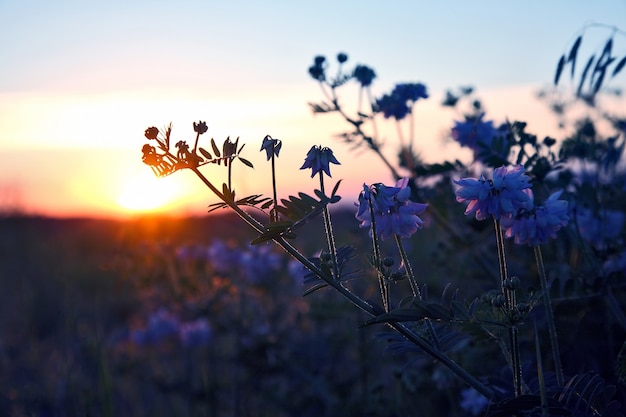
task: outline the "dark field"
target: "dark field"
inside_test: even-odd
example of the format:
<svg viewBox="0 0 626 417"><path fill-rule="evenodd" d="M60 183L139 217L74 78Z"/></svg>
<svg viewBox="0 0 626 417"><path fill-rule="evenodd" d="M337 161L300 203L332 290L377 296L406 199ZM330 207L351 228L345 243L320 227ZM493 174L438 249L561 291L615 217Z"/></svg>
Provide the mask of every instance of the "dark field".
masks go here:
<svg viewBox="0 0 626 417"><path fill-rule="evenodd" d="M149 218L121 221L79 219L7 218L0 220L0 416L329 416L474 415L483 402L447 370L418 352L393 349L382 325L358 327L369 318L331 290L323 289L303 298L302 270L270 244L248 247L253 235L232 215L185 219ZM554 300L562 347L565 371L574 374L596 371L610 382L616 382L614 363L624 335L599 296ZM446 253L444 242L428 227L408 243L421 281L427 283L431 299L438 300L450 277L461 277L453 283L469 301L494 285L475 259L467 269L468 252ZM480 337L473 340L455 336L452 356L472 372L496 380L509 378L496 344ZM333 214L338 239L367 248L367 233L359 228L352 211ZM299 232L299 247L309 257L321 249L320 219L315 219ZM376 298L377 286L374 277L364 276L350 284L360 293ZM528 268L528 260L511 258L511 270ZM533 352L533 343L523 337L524 352ZM476 231L490 236L489 229ZM618 399L624 388L618 384ZM537 374L531 367L524 372Z"/></svg>

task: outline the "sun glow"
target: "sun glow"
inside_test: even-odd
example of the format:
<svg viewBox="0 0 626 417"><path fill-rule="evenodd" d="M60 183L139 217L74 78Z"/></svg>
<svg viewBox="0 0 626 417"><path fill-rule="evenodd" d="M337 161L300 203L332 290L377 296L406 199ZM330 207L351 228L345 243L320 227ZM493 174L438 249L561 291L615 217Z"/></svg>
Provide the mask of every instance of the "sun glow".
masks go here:
<svg viewBox="0 0 626 417"><path fill-rule="evenodd" d="M156 178L148 169L146 171L126 180L123 185L117 200L118 205L127 212L153 212L166 210L171 205L180 197L181 192L172 178Z"/></svg>

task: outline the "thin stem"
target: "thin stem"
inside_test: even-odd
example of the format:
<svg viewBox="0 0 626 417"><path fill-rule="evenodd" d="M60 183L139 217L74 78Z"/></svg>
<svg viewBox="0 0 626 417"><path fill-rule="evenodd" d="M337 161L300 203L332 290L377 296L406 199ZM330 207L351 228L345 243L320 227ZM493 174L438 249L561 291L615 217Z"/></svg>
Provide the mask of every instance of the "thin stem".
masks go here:
<svg viewBox="0 0 626 417"><path fill-rule="evenodd" d="M509 284L504 243L502 229L499 220L494 218L494 225L496 237L497 249L500 268L500 280L501 290L505 299L505 308L507 320L511 320L515 314L516 308L515 290L511 288ZM514 391L516 396L521 395L522 379L521 364L518 329L515 323L511 322L509 325L509 341L511 348L511 359L513 378Z"/></svg>
<svg viewBox="0 0 626 417"><path fill-rule="evenodd" d="M376 225L374 206L372 205L371 196L368 200L368 205L371 221L371 231L373 251L373 257L372 261L376 270L380 288L383 305L385 312L389 312L390 306L389 290L387 280L382 271L382 257L380 251L380 247L378 239L378 235Z"/></svg>
<svg viewBox="0 0 626 417"><path fill-rule="evenodd" d="M323 209L323 216L326 235L328 243L328 246L333 266L333 274L336 280L339 280L339 271L336 248L330 215L327 203ZM324 175L322 171L319 172L320 185L320 189L321 193L325 196L324 180Z"/></svg>
<svg viewBox="0 0 626 417"><path fill-rule="evenodd" d="M534 246L534 252L539 274L543 296L543 301L546 314L546 321L548 328L556 376L558 386L564 386L564 378L560 356L560 352L553 312L544 264L541 250L539 246Z"/></svg>
<svg viewBox="0 0 626 417"><path fill-rule="evenodd" d="M407 273L407 277L414 297L422 299L422 295L417 282L415 278L413 270L400 236L394 234L395 241L403 263Z"/></svg>
<svg viewBox="0 0 626 417"><path fill-rule="evenodd" d="M272 149L271 160L271 171L272 179L273 201L273 206L270 217L271 221L275 222L278 221L278 215L277 206L278 208L277 195L276 175L275 168L275 156L274 149ZM274 143L272 143L272 148L274 148Z"/></svg>
<svg viewBox="0 0 626 417"><path fill-rule="evenodd" d="M414 298L415 297L422 301L422 295L418 284L416 279L410 262L400 236L394 233L394 236L402 261L407 272L407 277L409 281ZM440 342L433 325L430 319L426 318L425 323L430 337L434 345L438 349L440 349Z"/></svg>
<svg viewBox="0 0 626 417"><path fill-rule="evenodd" d="M388 325L446 367L482 395L489 399L497 399L496 393L469 373L445 354L435 349L429 341L414 332L402 323L391 321ZM375 317L381 314L380 309L357 296L332 277L325 273L281 236L273 238L274 242L332 288L336 290L351 303L371 316ZM190 168L207 187L219 198L230 206L239 216L243 220L259 233L263 233L265 229L263 225L244 211L232 201L226 200L221 192L201 173L197 167Z"/></svg>

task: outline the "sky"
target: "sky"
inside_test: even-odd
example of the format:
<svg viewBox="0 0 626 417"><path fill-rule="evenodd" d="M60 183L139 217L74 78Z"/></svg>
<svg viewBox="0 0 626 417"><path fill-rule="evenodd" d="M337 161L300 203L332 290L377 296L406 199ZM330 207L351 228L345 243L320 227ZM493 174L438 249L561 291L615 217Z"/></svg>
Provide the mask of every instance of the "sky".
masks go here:
<svg viewBox="0 0 626 417"><path fill-rule="evenodd" d="M534 94L551 83L557 61L585 26L596 22L626 30L626 0L584 1L579 0L475 1L351 1L175 1L148 0L70 1L0 0L0 211L13 209L35 215L96 217L137 215L151 206L177 214L200 214L216 199L186 171L157 180L140 160L145 128L173 124L173 139L193 141L193 121L206 120L209 130L205 136L220 142L229 136L247 143L245 156L255 164L255 169L235 169L238 194L271 194L268 164L258 151L263 137L268 134L283 141L278 180L279 192L283 197L298 191L311 192L318 184L298 169L311 145L331 146L342 165L333 168L333 179L343 179L342 194L356 200L362 182L389 182L391 178L380 161L367 154L356 154L332 137L347 127L334 115L313 115L307 103L324 99L318 85L306 73L315 55L323 54L333 61L338 51L349 54L348 64L365 64L374 68L378 76L372 90L379 96L398 82L421 82L427 85L430 98L415 107L415 143L425 160L434 162L443 155L464 158L463 150L444 140L458 114L439 106L446 89L470 84L476 88L493 120L526 120L538 136L554 134L555 124ZM583 47L598 48L608 35L606 27L588 31ZM218 184L224 181L225 170L210 165L206 175ZM349 90L341 100L356 102L357 90ZM626 38L615 49L626 53ZM626 86L626 76L614 81ZM385 150L393 155L393 145Z"/></svg>

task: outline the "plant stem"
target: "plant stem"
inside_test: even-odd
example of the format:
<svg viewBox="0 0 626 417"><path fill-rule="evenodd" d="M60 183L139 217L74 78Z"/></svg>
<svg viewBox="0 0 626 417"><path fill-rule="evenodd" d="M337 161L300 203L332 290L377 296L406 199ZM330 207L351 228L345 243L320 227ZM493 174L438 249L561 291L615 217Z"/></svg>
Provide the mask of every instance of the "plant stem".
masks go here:
<svg viewBox="0 0 626 417"><path fill-rule="evenodd" d="M540 247L538 246L534 246L534 252L539 274L543 296L543 301L544 305L552 352L557 382L560 387L564 386L564 379L561 361L560 358L560 352L553 312L544 264Z"/></svg>
<svg viewBox="0 0 626 417"><path fill-rule="evenodd" d="M394 233L394 237L403 263L407 273L407 277L414 297L422 299L422 295L417 282L415 278L413 270L400 236Z"/></svg>
<svg viewBox="0 0 626 417"><path fill-rule="evenodd" d="M371 222L371 232L373 251L373 257L372 262L376 270L380 288L384 311L389 313L390 305L389 290L387 280L382 271L382 257L380 251L380 247L378 239L378 235L376 225L376 220L374 208L370 197L368 200L368 206Z"/></svg>
<svg viewBox="0 0 626 417"><path fill-rule="evenodd" d="M271 171L272 179L273 201L273 205L270 217L271 221L275 222L278 221L278 215L277 206L278 208L277 195L276 175L275 168L275 154L274 149L272 149L271 160ZM274 148L274 143L272 143L272 148Z"/></svg>
<svg viewBox="0 0 626 417"><path fill-rule="evenodd" d="M427 339L415 333L401 322L390 321L388 325L421 349L450 370L482 395L489 399L497 399L496 393L469 373L445 354L435 349ZM279 246L327 284L338 292L351 303L371 316L376 317L381 314L380 308L373 305L359 297L320 269L281 236L272 239ZM207 187L219 198L230 206L239 216L243 220L259 233L265 232L265 227L238 206L232 201L227 201L222 193L201 173L197 167L189 167Z"/></svg>
<svg viewBox="0 0 626 417"><path fill-rule="evenodd" d="M500 286L505 299L505 309L507 317L509 321L509 341L511 348L511 360L513 377L513 381L515 396L521 395L522 391L522 380L521 363L519 345L519 338L517 324L511 321L516 313L517 308L515 294L515 289L510 288L509 284L504 243L502 229L499 220L494 218L494 225L496 237L497 249L500 268Z"/></svg>
<svg viewBox="0 0 626 417"><path fill-rule="evenodd" d="M329 211L327 203L323 208L323 216L325 229L328 245L329 250L333 267L333 273L335 280L339 280L339 268L338 264L336 247L334 239L334 235ZM319 172L320 184L320 190L323 196L325 196L324 179L324 175L322 171Z"/></svg>

